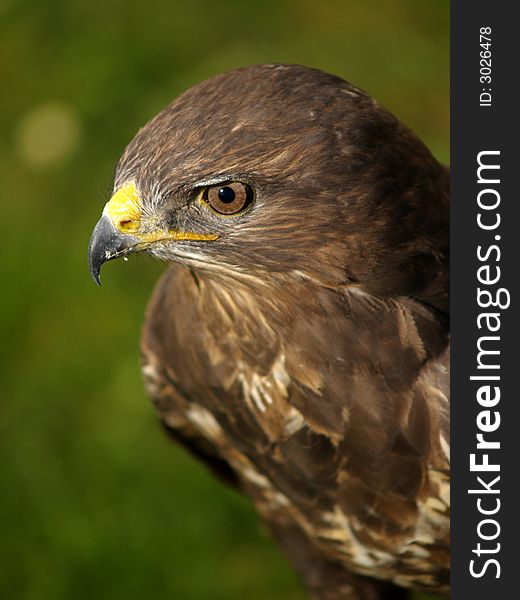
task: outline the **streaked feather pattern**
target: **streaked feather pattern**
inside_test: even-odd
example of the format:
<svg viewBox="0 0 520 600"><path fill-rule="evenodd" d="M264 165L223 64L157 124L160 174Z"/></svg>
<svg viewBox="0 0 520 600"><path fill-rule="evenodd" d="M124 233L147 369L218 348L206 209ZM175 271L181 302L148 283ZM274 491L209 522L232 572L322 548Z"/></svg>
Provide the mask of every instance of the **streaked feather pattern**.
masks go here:
<svg viewBox="0 0 520 600"><path fill-rule="evenodd" d="M313 288L309 282L277 282L264 301L245 286L207 277L194 279L188 268L172 267L164 277L151 302L143 335L144 372L157 365L155 373L168 394L157 393L157 383L147 386L166 425L191 433L191 443L198 447L201 438L209 442L207 460L214 468L214 459L224 460L236 476L239 487L251 496L261 515L272 527L291 559L294 550L284 536L284 522L298 528L310 552L362 575L375 575L407 587L445 591L448 583L448 462L442 440L448 440L446 387L441 384L446 335L436 316L415 302L367 298L348 289Z"/></svg>
<svg viewBox="0 0 520 600"><path fill-rule="evenodd" d="M142 195L146 217L164 227L219 235L217 241L161 243L147 249L154 255L173 263L158 284L148 309L142 339L143 371L148 391L169 434L224 479L248 495L314 596L321 600L372 600L406 598L408 588L447 593L449 572L449 325L448 284L449 241L448 174L413 133L365 93L338 78L302 66L264 65L234 71L199 84L178 98L139 132L121 157L116 176L116 188L132 180ZM226 179L244 181L256 190L252 208L231 219L214 216L195 200L199 186Z"/></svg>

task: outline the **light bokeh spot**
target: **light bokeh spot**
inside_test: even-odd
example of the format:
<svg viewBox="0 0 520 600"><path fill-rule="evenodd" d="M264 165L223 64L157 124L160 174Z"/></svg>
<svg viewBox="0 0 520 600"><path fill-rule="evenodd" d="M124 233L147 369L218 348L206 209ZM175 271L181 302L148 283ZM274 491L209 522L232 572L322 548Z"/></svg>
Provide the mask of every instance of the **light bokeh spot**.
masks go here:
<svg viewBox="0 0 520 600"><path fill-rule="evenodd" d="M37 169L44 169L60 165L76 150L81 138L81 128L78 116L74 109L69 105L57 103L45 103L35 107L23 116L19 123L15 133L15 142L18 155L27 166Z"/></svg>

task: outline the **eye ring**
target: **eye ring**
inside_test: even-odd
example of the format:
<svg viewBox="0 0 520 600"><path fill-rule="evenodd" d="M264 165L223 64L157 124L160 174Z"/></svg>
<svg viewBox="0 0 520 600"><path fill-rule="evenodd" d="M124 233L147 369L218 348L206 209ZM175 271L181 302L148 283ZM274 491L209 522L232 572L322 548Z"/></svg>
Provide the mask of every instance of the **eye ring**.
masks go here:
<svg viewBox="0 0 520 600"><path fill-rule="evenodd" d="M240 213L250 205L254 197L253 189L248 185L242 182L236 181L235 182L223 183L205 188L202 197L205 203L209 205L212 210L222 215L231 216Z"/></svg>

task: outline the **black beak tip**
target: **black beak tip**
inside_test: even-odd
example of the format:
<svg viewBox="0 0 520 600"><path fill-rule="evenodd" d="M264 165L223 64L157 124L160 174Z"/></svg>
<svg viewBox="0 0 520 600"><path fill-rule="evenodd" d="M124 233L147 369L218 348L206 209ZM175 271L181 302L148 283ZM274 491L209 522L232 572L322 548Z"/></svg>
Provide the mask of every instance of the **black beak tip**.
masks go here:
<svg viewBox="0 0 520 600"><path fill-rule="evenodd" d="M100 278L100 273L102 265L119 249L120 244L113 227L107 217L103 215L95 226L90 239L88 249L88 261L90 274L97 285L101 285Z"/></svg>
<svg viewBox="0 0 520 600"><path fill-rule="evenodd" d="M100 273L103 262L100 258L99 252L96 252L94 236L93 234L89 244L88 255L89 270L92 277L94 281L98 286L101 285L100 278Z"/></svg>
<svg viewBox="0 0 520 600"><path fill-rule="evenodd" d="M95 283L100 286L100 273L102 265L107 261L122 255L123 253L131 251L136 239L130 236L122 234L116 230L106 215L103 215L96 225L91 236L88 249L88 260L90 273Z"/></svg>
<svg viewBox="0 0 520 600"><path fill-rule="evenodd" d="M100 276L100 271L98 270L97 272L91 269L90 272L93 279L95 283L99 286L101 285Z"/></svg>

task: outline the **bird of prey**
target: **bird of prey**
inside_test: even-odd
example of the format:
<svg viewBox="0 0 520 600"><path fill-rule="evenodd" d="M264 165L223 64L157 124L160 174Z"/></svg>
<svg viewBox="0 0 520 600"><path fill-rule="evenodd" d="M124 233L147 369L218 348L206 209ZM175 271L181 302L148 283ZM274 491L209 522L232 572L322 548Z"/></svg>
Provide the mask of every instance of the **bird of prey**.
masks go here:
<svg viewBox="0 0 520 600"><path fill-rule="evenodd" d="M370 600L406 598L412 589L448 594L449 570L449 294L449 174L417 137L370 96L340 78L303 66L272 64L242 68L204 81L182 94L139 131L119 159L112 196L92 234L89 249L90 272L98 283L102 262L143 250L170 265L157 285L147 311L141 341L144 382L168 433L225 481L247 494L315 600Z"/></svg>

